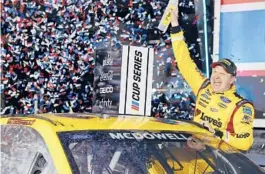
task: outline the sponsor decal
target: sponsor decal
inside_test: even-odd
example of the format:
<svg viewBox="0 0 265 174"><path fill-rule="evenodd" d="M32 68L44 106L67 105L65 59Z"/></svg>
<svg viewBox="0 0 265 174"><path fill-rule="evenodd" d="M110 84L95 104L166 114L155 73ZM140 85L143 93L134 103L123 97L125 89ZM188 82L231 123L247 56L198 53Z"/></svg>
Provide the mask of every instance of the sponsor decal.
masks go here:
<svg viewBox="0 0 265 174"><path fill-rule="evenodd" d="M141 140L145 139L150 140L187 140L188 138L188 136L184 134L178 133L158 133L140 132L129 132L125 133L109 133L110 137L113 139L123 140L124 139Z"/></svg>
<svg viewBox="0 0 265 174"><path fill-rule="evenodd" d="M132 101L131 108L134 110L139 111L140 92L141 91L139 85L140 87L141 77L141 72L142 54L141 52L136 50L135 52L134 61L133 78L132 89Z"/></svg>
<svg viewBox="0 0 265 174"><path fill-rule="evenodd" d="M245 106L244 108L243 106L243 113L245 114L252 115L252 111L250 107Z"/></svg>
<svg viewBox="0 0 265 174"><path fill-rule="evenodd" d="M211 96L211 93L209 89L207 89L205 93L209 96Z"/></svg>
<svg viewBox="0 0 265 174"><path fill-rule="evenodd" d="M105 87L101 87L100 90L100 94L111 93L113 93L113 87L112 86L109 86Z"/></svg>
<svg viewBox="0 0 265 174"><path fill-rule="evenodd" d="M231 103L231 100L223 96L221 96L220 99L225 103Z"/></svg>
<svg viewBox="0 0 265 174"><path fill-rule="evenodd" d="M112 59L108 53L108 57L107 58L103 60L103 66L109 66L113 65L113 57Z"/></svg>
<svg viewBox="0 0 265 174"><path fill-rule="evenodd" d="M111 70L106 73L102 73L100 76L100 81L106 81L114 79L113 78L113 71Z"/></svg>
<svg viewBox="0 0 265 174"><path fill-rule="evenodd" d="M248 124L250 124L252 122L251 118L252 117L248 115L244 115L242 119L241 123Z"/></svg>
<svg viewBox="0 0 265 174"><path fill-rule="evenodd" d="M220 61L226 64L226 65L230 66L232 64L230 62L224 59Z"/></svg>
<svg viewBox="0 0 265 174"><path fill-rule="evenodd" d="M226 108L228 107L224 104L220 102L218 102L218 106L222 108Z"/></svg>
<svg viewBox="0 0 265 174"><path fill-rule="evenodd" d="M203 103L209 104L209 102L201 98L200 97L200 101L205 102Z"/></svg>
<svg viewBox="0 0 265 174"><path fill-rule="evenodd" d="M198 104L205 108L206 108L206 105L200 101L199 102Z"/></svg>
<svg viewBox="0 0 265 174"><path fill-rule="evenodd" d="M201 94L201 96L208 100L210 100L209 96L206 94Z"/></svg>
<svg viewBox="0 0 265 174"><path fill-rule="evenodd" d="M20 118L9 118L7 122L7 124L12 124L27 125L32 125L35 121L35 119Z"/></svg>
<svg viewBox="0 0 265 174"><path fill-rule="evenodd" d="M197 109L196 108L195 113L194 115L197 116L200 114L201 114L201 110Z"/></svg>
<svg viewBox="0 0 265 174"><path fill-rule="evenodd" d="M106 99L108 100L101 99L101 101L99 101L99 105L105 107L109 108L110 107L112 106L112 101L110 99Z"/></svg>
<svg viewBox="0 0 265 174"><path fill-rule="evenodd" d="M236 134L236 138L247 138L251 135L248 133L244 133L240 134Z"/></svg>
<svg viewBox="0 0 265 174"><path fill-rule="evenodd" d="M72 136L68 136L72 139L90 139L94 137L88 134L79 134L81 135L76 134Z"/></svg>
<svg viewBox="0 0 265 174"><path fill-rule="evenodd" d="M139 111L139 102L136 102L134 99L132 102L131 108L134 110Z"/></svg>
<svg viewBox="0 0 265 174"><path fill-rule="evenodd" d="M219 111L215 108L211 108L209 109L213 112L217 112Z"/></svg>
<svg viewBox="0 0 265 174"><path fill-rule="evenodd" d="M218 120L206 115L203 113L202 114L200 118L201 120L206 121L207 121L211 124L220 128L222 127L222 123L219 118Z"/></svg>

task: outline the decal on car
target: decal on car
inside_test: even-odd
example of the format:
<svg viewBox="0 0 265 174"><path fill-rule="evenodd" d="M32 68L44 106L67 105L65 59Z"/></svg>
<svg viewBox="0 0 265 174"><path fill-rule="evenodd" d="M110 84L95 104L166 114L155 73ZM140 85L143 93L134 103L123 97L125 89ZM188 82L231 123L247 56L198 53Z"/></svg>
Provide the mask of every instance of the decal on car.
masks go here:
<svg viewBox="0 0 265 174"><path fill-rule="evenodd" d="M109 133L110 137L113 139L133 139L140 140L144 139L153 140L157 139L160 140L186 140L189 138L183 134L179 133L157 133L151 132L153 133L147 132L138 133L140 132L133 133L131 132L126 132L118 133L120 132L115 133L111 132L113 133Z"/></svg>
<svg viewBox="0 0 265 174"><path fill-rule="evenodd" d="M32 125L35 121L35 119L21 118L9 118L7 122L7 124L13 124L28 125Z"/></svg>

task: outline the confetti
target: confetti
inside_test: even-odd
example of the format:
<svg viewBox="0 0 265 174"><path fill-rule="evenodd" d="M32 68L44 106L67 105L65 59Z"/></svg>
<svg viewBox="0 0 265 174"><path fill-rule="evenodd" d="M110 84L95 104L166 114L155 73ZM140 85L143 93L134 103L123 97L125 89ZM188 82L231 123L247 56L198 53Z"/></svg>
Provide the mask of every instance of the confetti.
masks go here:
<svg viewBox="0 0 265 174"><path fill-rule="evenodd" d="M155 113L151 113L160 117L170 117L171 112L176 117L189 105L187 97L191 95L189 90L185 95L176 90L170 90L167 88L179 88L183 82L182 78L174 68L176 64L173 64L174 57L171 48L171 43L169 31L164 34L160 33L156 28L159 22L167 4L158 0L145 1L135 0L129 2L126 0L121 0L119 4L115 1L100 0L94 1L78 1L70 0L54 3L51 1L44 1L42 4L37 1L26 1L21 4L14 5L11 1L7 1L3 7L3 29L2 34L6 41L3 44L4 48L1 52L3 56L3 75L5 87L4 89L7 105L12 101L16 101L7 109L5 113L23 114L29 114L34 113L34 106L33 101L34 97L30 97L29 93L38 94L37 99L41 108L40 112L69 112L69 106L72 106L73 112L91 112L93 93L92 81L84 80L87 76L92 76L95 65L95 50L99 47L106 47L106 42L112 42L113 47L119 48L123 45L133 44L132 45L153 47L155 51L155 57L158 67L153 80L155 88L164 90L154 90L153 95L154 101L152 101ZM194 8L194 3L191 1L182 1L178 6L187 8L187 11ZM194 51L197 43L192 43L189 47L194 58L199 58L199 50ZM181 12L182 20L189 20L189 15L185 12ZM194 16L194 24L198 22L198 16ZM14 93L10 86L14 86L17 88ZM187 91L189 86L183 85L181 86ZM169 79L164 79L165 73Z"/></svg>

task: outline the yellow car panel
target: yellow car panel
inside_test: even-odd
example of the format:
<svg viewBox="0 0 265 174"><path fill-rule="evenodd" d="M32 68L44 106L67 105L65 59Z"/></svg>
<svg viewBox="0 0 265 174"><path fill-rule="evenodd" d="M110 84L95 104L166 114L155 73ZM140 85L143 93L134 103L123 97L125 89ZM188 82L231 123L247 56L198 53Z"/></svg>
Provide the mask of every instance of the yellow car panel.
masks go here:
<svg viewBox="0 0 265 174"><path fill-rule="evenodd" d="M91 152L91 143L93 143L93 136L97 132L112 138L113 142L117 142L121 145L124 141L135 142L141 145L148 141L142 139L155 139L162 141L155 146L148 147L151 157L147 163L148 173L184 173L212 173L215 169L215 160L212 152L221 155L224 153L239 153L221 140L212 136L210 132L189 121L180 121L137 116L114 116L86 114L38 114L38 115L11 117L2 117L0 120L1 126L19 126L31 128L37 131L43 139L52 158L58 174L86 173L92 170L89 161L89 152ZM131 153L128 149L121 148L114 153L107 163L108 170L118 173L118 169L123 167L117 164L117 160L122 160L121 153ZM195 140L201 144L203 148L191 147ZM175 146L174 141L179 139L183 142ZM83 152L79 150L86 148L88 155L83 155ZM103 159L105 154L112 152L108 150L103 152ZM90 137L88 141L80 140L85 137ZM193 137L185 137L186 133L191 134ZM84 166L80 166L85 160L85 169L83 170ZM68 136L71 135L70 140L63 138ZM180 134L175 134L174 132L180 132ZM218 153L220 149L223 153ZM112 143L107 146L111 147ZM212 150L207 151L207 148ZM206 150L206 152L201 151Z"/></svg>

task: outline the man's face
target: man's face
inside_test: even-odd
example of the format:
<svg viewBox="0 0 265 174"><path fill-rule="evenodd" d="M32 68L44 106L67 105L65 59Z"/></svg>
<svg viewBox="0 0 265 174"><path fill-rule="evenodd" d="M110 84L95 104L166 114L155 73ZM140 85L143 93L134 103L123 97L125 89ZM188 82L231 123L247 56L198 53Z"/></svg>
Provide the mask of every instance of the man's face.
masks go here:
<svg viewBox="0 0 265 174"><path fill-rule="evenodd" d="M233 84L235 80L235 77L228 73L226 71L222 66L217 66L212 69L212 74L210 80L213 90L213 91L218 93L226 91L230 89L232 83Z"/></svg>

